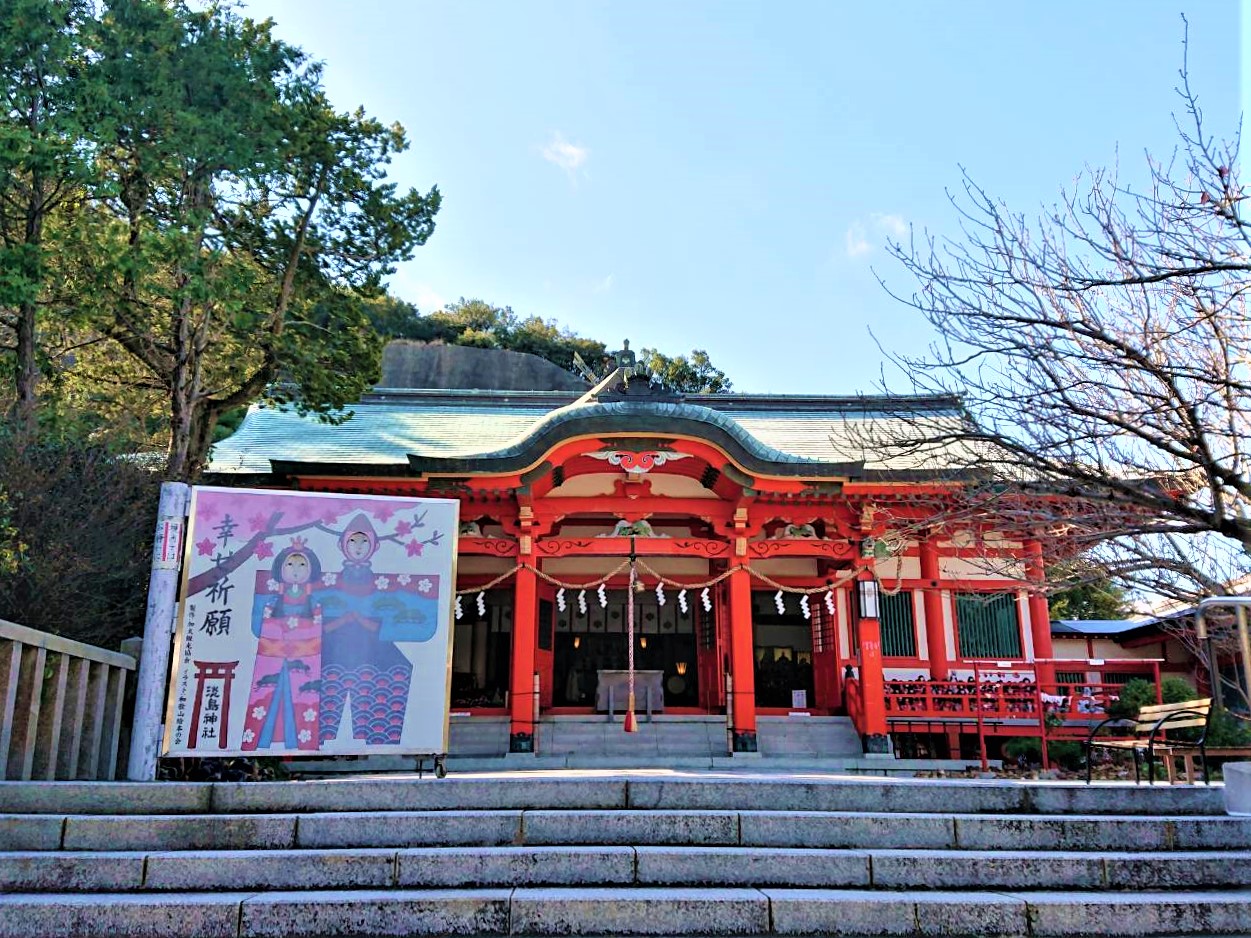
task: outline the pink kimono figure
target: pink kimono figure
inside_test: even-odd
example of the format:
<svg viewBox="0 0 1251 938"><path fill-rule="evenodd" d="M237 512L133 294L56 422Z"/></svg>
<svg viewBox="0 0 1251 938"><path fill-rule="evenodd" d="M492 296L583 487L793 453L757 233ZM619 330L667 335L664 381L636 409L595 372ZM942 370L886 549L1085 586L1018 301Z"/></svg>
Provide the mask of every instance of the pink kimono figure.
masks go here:
<svg viewBox="0 0 1251 938"><path fill-rule="evenodd" d="M322 577L319 560L301 538L292 538L292 545L276 555L271 572L258 572L252 626L258 642L242 738L243 751L277 748L316 751L319 747L318 724L320 705L322 626L320 606L313 601L313 592Z"/></svg>

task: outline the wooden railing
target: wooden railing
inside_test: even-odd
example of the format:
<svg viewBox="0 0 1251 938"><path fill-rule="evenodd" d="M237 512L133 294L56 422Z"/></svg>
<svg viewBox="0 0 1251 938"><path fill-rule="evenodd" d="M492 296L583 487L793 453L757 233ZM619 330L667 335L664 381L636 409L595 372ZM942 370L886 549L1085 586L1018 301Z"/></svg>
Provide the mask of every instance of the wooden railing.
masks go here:
<svg viewBox="0 0 1251 938"><path fill-rule="evenodd" d="M117 776L127 682L137 663L131 657L0 620L0 779L89 779L112 780Z"/></svg>

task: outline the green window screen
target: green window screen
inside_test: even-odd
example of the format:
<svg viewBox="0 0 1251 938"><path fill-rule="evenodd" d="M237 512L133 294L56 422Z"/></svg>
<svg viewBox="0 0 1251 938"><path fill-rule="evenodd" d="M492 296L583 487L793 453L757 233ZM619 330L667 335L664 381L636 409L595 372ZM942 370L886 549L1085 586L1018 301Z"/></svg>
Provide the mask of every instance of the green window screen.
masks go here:
<svg viewBox="0 0 1251 938"><path fill-rule="evenodd" d="M1104 671L1102 675L1101 683L1123 685L1134 679L1145 680L1152 684L1154 680L1150 672L1112 672Z"/></svg>
<svg viewBox="0 0 1251 938"><path fill-rule="evenodd" d="M882 594L880 598L880 620L883 655L887 657L916 657L916 638L912 595L910 591L902 590L892 595Z"/></svg>
<svg viewBox="0 0 1251 938"><path fill-rule="evenodd" d="M1056 671L1056 681L1060 684L1086 684L1086 672L1078 671Z"/></svg>
<svg viewBox="0 0 1251 938"><path fill-rule="evenodd" d="M1022 656L1021 639L1015 594L958 594L956 598L957 627L960 656L964 658L1018 658Z"/></svg>

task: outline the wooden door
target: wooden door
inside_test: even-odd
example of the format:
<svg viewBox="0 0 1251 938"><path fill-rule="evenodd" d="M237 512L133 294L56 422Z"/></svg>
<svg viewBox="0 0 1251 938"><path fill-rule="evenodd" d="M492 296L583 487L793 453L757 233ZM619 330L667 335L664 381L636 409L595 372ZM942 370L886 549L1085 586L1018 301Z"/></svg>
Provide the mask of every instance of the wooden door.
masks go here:
<svg viewBox="0 0 1251 938"><path fill-rule="evenodd" d="M839 713L842 707L841 694L841 679L838 668L836 616L830 615L821 595L815 593L810 603L812 634L812 652L815 707Z"/></svg>

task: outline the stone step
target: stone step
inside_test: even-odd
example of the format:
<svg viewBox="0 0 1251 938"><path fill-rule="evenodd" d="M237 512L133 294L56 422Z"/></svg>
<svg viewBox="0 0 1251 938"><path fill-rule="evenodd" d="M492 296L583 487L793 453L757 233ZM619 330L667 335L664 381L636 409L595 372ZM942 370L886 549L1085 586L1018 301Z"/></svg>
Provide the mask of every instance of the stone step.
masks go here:
<svg viewBox="0 0 1251 938"><path fill-rule="evenodd" d="M849 848L1017 850L1182 850L1251 849L1251 817L1153 817L931 814L889 812L839 812L655 810L621 810L555 810L411 811L214 815L0 815L0 845L11 850L166 850L519 845L744 846Z"/></svg>
<svg viewBox="0 0 1251 938"><path fill-rule="evenodd" d="M634 773L599 771L577 775L567 772L450 776L442 780L405 776L241 783L0 782L0 814L169 814L314 812L375 810L636 808L736 810L862 811L920 813L1093 814L1160 816L1223 815L1222 787L1067 783L858 778L654 770Z"/></svg>
<svg viewBox="0 0 1251 938"><path fill-rule="evenodd" d="M847 887L886 889L972 889L1059 890L1229 888L1251 885L1251 851L1161 852L1106 852L882 850L764 848L507 846L392 849L252 850L130 852L0 852L0 890L27 892L89 892L333 889L536 886L609 886L613 885Z"/></svg>
<svg viewBox="0 0 1251 938"><path fill-rule="evenodd" d="M390 890L133 894L13 894L0 896L0 938L303 938L319 936L486 935L838 935L1095 936L1147 936L1244 933L1251 918L1251 891L1200 891L1093 893L1067 892L897 892L862 890L762 888L556 888Z"/></svg>

